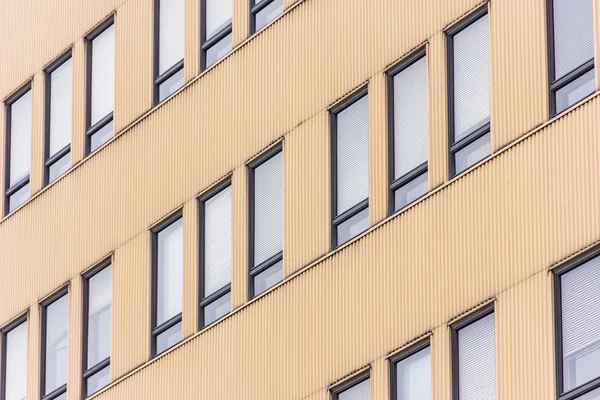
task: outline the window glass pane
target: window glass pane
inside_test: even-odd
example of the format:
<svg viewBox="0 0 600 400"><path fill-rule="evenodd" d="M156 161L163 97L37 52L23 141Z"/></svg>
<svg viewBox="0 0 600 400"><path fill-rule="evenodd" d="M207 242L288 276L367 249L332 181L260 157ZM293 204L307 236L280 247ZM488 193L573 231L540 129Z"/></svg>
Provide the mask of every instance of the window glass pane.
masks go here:
<svg viewBox="0 0 600 400"><path fill-rule="evenodd" d="M490 135L487 134L455 153L455 174L458 174L490 155Z"/></svg>
<svg viewBox="0 0 600 400"><path fill-rule="evenodd" d="M161 75L174 65L184 58L184 51L185 35L184 24L185 0L160 0L159 11L160 9L159 34L159 75Z"/></svg>
<svg viewBox="0 0 600 400"><path fill-rule="evenodd" d="M555 68L555 79L560 78L581 65L594 58L593 12L593 0L553 0L554 36Z"/></svg>
<svg viewBox="0 0 600 400"><path fill-rule="evenodd" d="M92 51L91 80L91 127L114 110L115 70L115 26L113 24L91 41Z"/></svg>
<svg viewBox="0 0 600 400"><path fill-rule="evenodd" d="M490 114L490 83L488 15L487 14L453 36L454 102L454 140L456 141L489 122Z"/></svg>
<svg viewBox="0 0 600 400"><path fill-rule="evenodd" d="M342 392L338 396L338 400L370 400L371 396L370 379L367 379Z"/></svg>
<svg viewBox="0 0 600 400"><path fill-rule="evenodd" d="M157 327L182 312L183 248L183 219L180 218L158 233L158 262L157 269L158 273L157 282Z"/></svg>
<svg viewBox="0 0 600 400"><path fill-rule="evenodd" d="M182 339L182 323L180 322L178 323L161 334L157 336L156 341L157 339L156 350L157 354L161 353L180 342Z"/></svg>
<svg viewBox="0 0 600 400"><path fill-rule="evenodd" d="M73 107L72 100L73 89L72 84L73 80L72 69L72 58L69 58L50 74L50 125L49 148L49 157L55 154L66 146L71 142L72 124L72 111Z"/></svg>
<svg viewBox="0 0 600 400"><path fill-rule="evenodd" d="M91 376L87 380L87 397L94 393L98 391L106 386L110 383L110 365Z"/></svg>
<svg viewBox="0 0 600 400"><path fill-rule="evenodd" d="M204 308L204 324L205 326L210 324L227 314L231 311L231 292L228 293L209 304Z"/></svg>
<svg viewBox="0 0 600 400"><path fill-rule="evenodd" d="M275 0L272 2L256 14L255 19L255 31L258 31L282 13L284 7L283 0Z"/></svg>
<svg viewBox="0 0 600 400"><path fill-rule="evenodd" d="M28 200L30 196L30 184L28 183L9 197L9 212L13 211Z"/></svg>
<svg viewBox="0 0 600 400"><path fill-rule="evenodd" d="M208 39L223 29L227 25L231 23L232 18L233 0L206 0L206 38Z"/></svg>
<svg viewBox="0 0 600 400"><path fill-rule="evenodd" d="M563 345L563 384L565 392L570 390L600 376L600 317L600 257L596 257L577 268L566 273L561 278L562 317Z"/></svg>
<svg viewBox="0 0 600 400"><path fill-rule="evenodd" d="M205 202L205 297L217 291L231 282L232 246L232 218L231 220L232 206L231 199L232 193L232 189L230 185Z"/></svg>
<svg viewBox="0 0 600 400"><path fill-rule="evenodd" d="M45 389L44 393L47 394L67 383L68 351L69 295L66 294L46 307L46 344L45 348L46 352L45 375Z"/></svg>
<svg viewBox="0 0 600 400"><path fill-rule="evenodd" d="M394 130L395 178L399 178L428 160L428 117L427 74L427 57L423 57L399 73L394 78Z"/></svg>
<svg viewBox="0 0 600 400"><path fill-rule="evenodd" d="M95 133L90 137L90 152L94 152L101 146L113 137L114 131L114 124L112 120L111 121Z"/></svg>
<svg viewBox="0 0 600 400"><path fill-rule="evenodd" d="M210 66L230 52L232 48L232 35L231 33L215 44L206 51L206 69Z"/></svg>
<svg viewBox="0 0 600 400"><path fill-rule="evenodd" d="M32 122L32 99L31 90L29 90L10 106L11 113L10 130L10 185L11 187L25 177L29 175L31 159L31 144Z"/></svg>
<svg viewBox="0 0 600 400"><path fill-rule="evenodd" d="M395 191L395 210L397 211L411 203L427 193L428 191L428 173L426 172L406 184Z"/></svg>
<svg viewBox="0 0 600 400"><path fill-rule="evenodd" d="M462 400L492 400L496 398L495 335L495 327L494 312L474 322L458 331L458 366L459 388L459 398Z"/></svg>
<svg viewBox="0 0 600 400"><path fill-rule="evenodd" d="M283 261L280 261L275 264L264 271L258 274L254 278L254 294L255 296L265 291L273 286L282 280L283 276Z"/></svg>
<svg viewBox="0 0 600 400"><path fill-rule="evenodd" d="M6 363L5 365L6 369L5 380L6 385L5 390L5 400L22 400L26 398L27 390L27 366L28 344L28 322L26 321L9 331L6 335Z"/></svg>
<svg viewBox="0 0 600 400"><path fill-rule="evenodd" d="M337 244L338 246L353 238L368 229L369 225L369 209L367 208L363 210L337 226Z"/></svg>
<svg viewBox="0 0 600 400"><path fill-rule="evenodd" d="M70 152L65 155L59 159L54 162L49 168L48 175L48 182L51 183L70 169L71 165L71 154Z"/></svg>
<svg viewBox="0 0 600 400"><path fill-rule="evenodd" d="M89 369L110 356L111 344L111 311L112 289L112 265L110 265L91 277L88 283L89 287L88 334L88 341L87 368Z"/></svg>
<svg viewBox="0 0 600 400"><path fill-rule="evenodd" d="M283 247L283 154L280 152L275 155L254 169L254 183L255 209L254 266L258 265L282 251Z"/></svg>
<svg viewBox="0 0 600 400"><path fill-rule="evenodd" d="M428 347L397 363L396 367L397 391L397 400L426 400L431 399L431 370L430 347Z"/></svg>
<svg viewBox="0 0 600 400"><path fill-rule="evenodd" d="M556 91L556 112L559 113L580 101L591 94L595 91L594 69L593 69Z"/></svg>
<svg viewBox="0 0 600 400"><path fill-rule="evenodd" d="M159 102L162 101L174 93L184 85L184 68L182 68L163 83L159 85Z"/></svg>
<svg viewBox="0 0 600 400"><path fill-rule="evenodd" d="M365 96L337 114L337 215L341 214L362 201L368 198L369 181L368 152L369 121L368 116L368 95Z"/></svg>
<svg viewBox="0 0 600 400"><path fill-rule="evenodd" d="M54 399L55 400L67 400L67 394L66 392L62 394Z"/></svg>

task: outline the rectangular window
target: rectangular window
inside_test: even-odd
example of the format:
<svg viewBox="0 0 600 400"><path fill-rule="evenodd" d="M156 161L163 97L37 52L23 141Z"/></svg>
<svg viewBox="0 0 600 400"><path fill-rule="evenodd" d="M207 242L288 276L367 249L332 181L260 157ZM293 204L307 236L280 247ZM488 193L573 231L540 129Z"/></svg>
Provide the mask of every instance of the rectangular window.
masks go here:
<svg viewBox="0 0 600 400"><path fill-rule="evenodd" d="M112 284L112 266L109 259L84 276L84 352L83 393L84 397L90 396L110 383L111 324Z"/></svg>
<svg viewBox="0 0 600 400"><path fill-rule="evenodd" d="M164 100L183 86L185 82L184 73L184 56L185 34L184 24L185 16L185 0L155 0L155 80L154 103L157 104Z"/></svg>
<svg viewBox="0 0 600 400"><path fill-rule="evenodd" d="M203 4L202 52L201 69L204 70L212 65L222 58L232 50L232 24L233 0L203 0Z"/></svg>
<svg viewBox="0 0 600 400"><path fill-rule="evenodd" d="M251 33L253 34L261 29L281 14L282 14L284 8L284 4L283 0L251 0Z"/></svg>
<svg viewBox="0 0 600 400"><path fill-rule="evenodd" d="M152 343L152 356L157 355L180 342L182 338L183 269L183 220L181 211L165 221L153 230L153 284Z"/></svg>
<svg viewBox="0 0 600 400"><path fill-rule="evenodd" d="M448 32L448 55L449 115L450 147L450 172L451 176L458 174L490 155L490 67L489 44L489 25L487 8L483 8L465 21Z"/></svg>
<svg viewBox="0 0 600 400"><path fill-rule="evenodd" d="M331 391L333 400L371 400L371 394L370 377L368 371L335 387Z"/></svg>
<svg viewBox="0 0 600 400"><path fill-rule="evenodd" d="M593 0L548 0L547 8L548 12L549 64L550 90L550 104L552 116L560 113L595 92L594 67L594 21Z"/></svg>
<svg viewBox="0 0 600 400"><path fill-rule="evenodd" d="M431 399L431 352L429 342L427 341L414 346L391 359L392 376L391 385L392 394L391 399L396 400L427 400Z"/></svg>
<svg viewBox="0 0 600 400"><path fill-rule="evenodd" d="M485 399L492 400L496 398L495 315L492 308L486 307L452 326L452 347L453 399Z"/></svg>
<svg viewBox="0 0 600 400"><path fill-rule="evenodd" d="M232 189L231 184L228 180L213 189L200 199L200 213L201 227L200 244L201 278L200 326L204 327L214 322L231 311L232 248Z"/></svg>
<svg viewBox="0 0 600 400"><path fill-rule="evenodd" d="M333 217L332 240L332 247L334 248L344 243L369 228L369 211L368 207L369 185L369 117L368 92L364 89L331 110L331 117L332 133L331 137L332 147L332 213Z"/></svg>
<svg viewBox="0 0 600 400"><path fill-rule="evenodd" d="M250 297L254 297L280 282L283 278L283 155L280 146L268 152L250 165L250 231Z"/></svg>
<svg viewBox="0 0 600 400"><path fill-rule="evenodd" d="M5 214L8 214L27 201L31 195L30 184L31 152L32 122L32 96L30 83L7 101L6 152L6 181Z"/></svg>
<svg viewBox="0 0 600 400"><path fill-rule="evenodd" d="M557 271L555 278L556 341L557 361L557 373L558 392L560 400L575 400L600 399L600 257L596 253L592 258L588 258Z"/></svg>
<svg viewBox="0 0 600 400"><path fill-rule="evenodd" d="M427 60L424 48L413 55L389 72L389 104L390 180L390 214L403 208L428 192L428 102L427 79Z"/></svg>
<svg viewBox="0 0 600 400"><path fill-rule="evenodd" d="M87 37L87 88L86 133L86 154L92 153L114 136L114 128L113 117L115 97L115 27L112 18Z"/></svg>
<svg viewBox="0 0 600 400"><path fill-rule="evenodd" d="M66 290L59 293L46 302L42 304L42 400L62 399L66 398L67 386L68 360L68 337L69 315L69 296Z"/></svg>
<svg viewBox="0 0 600 400"><path fill-rule="evenodd" d="M2 340L3 346L2 351L1 386L4 392L0 394L1 400L22 400L26 399L27 393L27 368L28 346L28 324L27 317L23 316L2 330Z"/></svg>

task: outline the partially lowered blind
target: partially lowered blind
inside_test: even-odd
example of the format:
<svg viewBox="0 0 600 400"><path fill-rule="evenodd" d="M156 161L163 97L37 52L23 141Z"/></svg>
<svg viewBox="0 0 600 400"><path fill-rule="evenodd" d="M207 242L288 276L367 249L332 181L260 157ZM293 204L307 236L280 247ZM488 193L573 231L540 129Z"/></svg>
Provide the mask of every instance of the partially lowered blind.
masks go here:
<svg viewBox="0 0 600 400"><path fill-rule="evenodd" d="M350 388L342 392L338 396L338 400L370 400L371 398L370 378L365 380Z"/></svg>
<svg viewBox="0 0 600 400"><path fill-rule="evenodd" d="M26 398L27 390L27 375L28 335L28 322L26 320L6 334L6 362L5 366L6 370L5 400L22 400Z"/></svg>
<svg viewBox="0 0 600 400"><path fill-rule="evenodd" d="M553 0L554 35L555 69L555 79L559 79L571 71L590 60L594 58L594 51L593 0Z"/></svg>
<svg viewBox="0 0 600 400"><path fill-rule="evenodd" d="M212 197L205 202L205 230L204 235L205 247L204 251L205 273L205 296L210 295L231 282L232 244L232 205L231 201L232 189L230 185Z"/></svg>

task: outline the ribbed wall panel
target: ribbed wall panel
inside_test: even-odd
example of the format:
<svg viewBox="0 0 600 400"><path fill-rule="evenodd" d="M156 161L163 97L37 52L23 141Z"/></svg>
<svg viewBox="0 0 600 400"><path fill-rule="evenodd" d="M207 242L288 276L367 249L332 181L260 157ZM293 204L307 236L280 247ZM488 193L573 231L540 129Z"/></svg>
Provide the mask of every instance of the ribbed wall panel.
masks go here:
<svg viewBox="0 0 600 400"><path fill-rule="evenodd" d="M68 338L68 362L67 385L67 389L70 394L70 398L78 398L77 394L82 393L82 378L81 380L82 369L83 335L80 333L83 332L83 319L73 316L83 316L83 281L79 279L73 279L69 285L69 315Z"/></svg>
<svg viewBox="0 0 600 400"><path fill-rule="evenodd" d="M432 383L432 400L452 400L452 354L450 334L450 328L445 324L432 329L433 333L430 339L431 353Z"/></svg>
<svg viewBox="0 0 600 400"><path fill-rule="evenodd" d="M250 33L250 20L249 16L250 12L250 2L246 0L233 0L232 32L232 43L234 48L241 43L249 37Z"/></svg>
<svg viewBox="0 0 600 400"><path fill-rule="evenodd" d="M86 130L86 105L85 101L77 101L74 99L82 99L86 98L86 72L87 70L86 43L84 39L80 39L75 42L72 50L73 70L73 104L71 154L71 165L74 165L84 158L85 154Z"/></svg>
<svg viewBox="0 0 600 400"><path fill-rule="evenodd" d="M195 333L198 329L199 301L198 297L199 291L199 250L199 205L197 199L193 198L185 203L183 211L184 218L183 222L184 226L183 238L184 244L184 267L183 271L184 275L183 284L183 338L188 337Z"/></svg>
<svg viewBox="0 0 600 400"><path fill-rule="evenodd" d="M600 89L600 69L598 65L600 58L600 0L595 0L593 5L594 9L594 32L595 40L594 38L595 48L594 56L595 60L595 86L596 90Z"/></svg>
<svg viewBox="0 0 600 400"><path fill-rule="evenodd" d="M428 76L429 133L428 142L428 167L429 189L433 189L447 181L449 176L449 160L448 111L447 80L447 47L446 36L442 31L430 38L426 48L427 54Z"/></svg>
<svg viewBox="0 0 600 400"><path fill-rule="evenodd" d="M232 309L239 307L248 300L248 273L249 269L248 254L248 248L249 244L248 235L249 230L248 219L248 206L249 190L247 169L244 165L234 171L232 177Z"/></svg>
<svg viewBox="0 0 600 400"><path fill-rule="evenodd" d="M41 311L39 306L35 305L30 308L28 312L28 339L29 343L28 352L28 369L27 384L28 382L27 395L27 399L34 399L39 398L41 389L40 386L41 380L40 371L41 359L40 361L41 347Z"/></svg>
<svg viewBox="0 0 600 400"><path fill-rule="evenodd" d="M185 47L184 64L185 82L187 83L200 73L200 41L201 17L202 19L200 5L202 0L185 0Z"/></svg>
<svg viewBox="0 0 600 400"><path fill-rule="evenodd" d="M379 73L371 78L369 84L369 152L368 156L369 166L369 217L371 226L387 217L388 213L388 192L389 188L388 169L388 159L387 100L387 75L384 73Z"/></svg>
<svg viewBox="0 0 600 400"><path fill-rule="evenodd" d="M44 71L38 71L33 78L31 83L32 97L32 133L31 144L32 148L31 157L30 181L31 189L31 195L43 188L44 180L44 171L45 121L45 75ZM3 127L3 132L6 132L6 127Z"/></svg>

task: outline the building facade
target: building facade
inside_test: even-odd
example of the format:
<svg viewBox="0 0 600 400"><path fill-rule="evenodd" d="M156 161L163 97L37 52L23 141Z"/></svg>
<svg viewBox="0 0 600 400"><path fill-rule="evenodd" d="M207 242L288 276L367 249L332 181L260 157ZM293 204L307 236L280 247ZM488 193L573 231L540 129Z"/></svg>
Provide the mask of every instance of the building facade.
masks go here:
<svg viewBox="0 0 600 400"><path fill-rule="evenodd" d="M3 1L0 17L1 171L5 188L0 200L0 400L43 399L353 399L600 399L600 75L594 61L600 57L600 0L99 0Z"/></svg>

